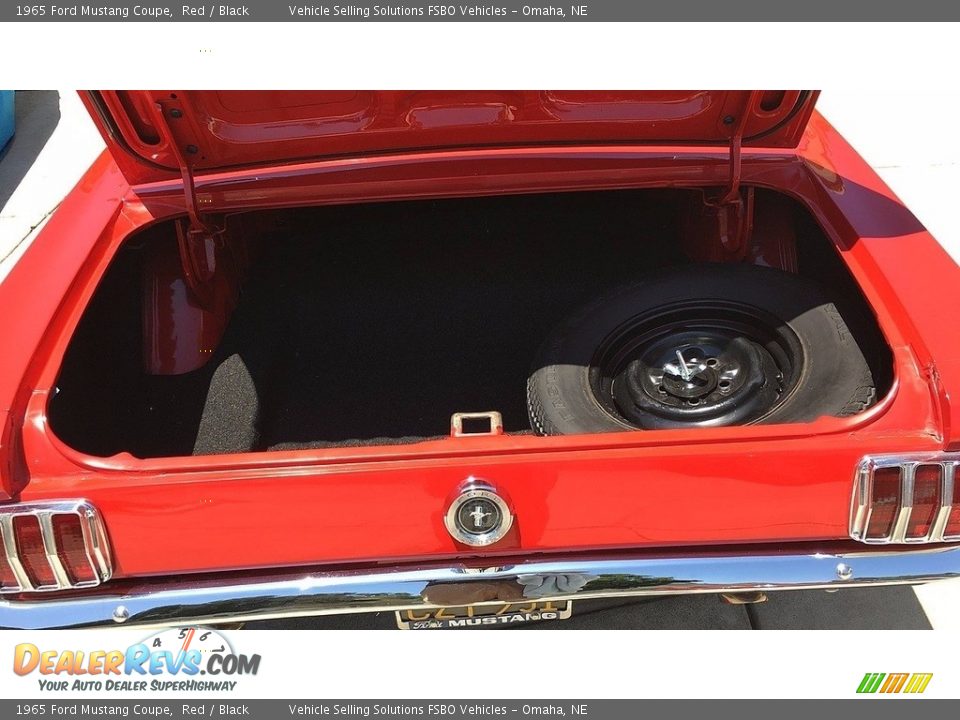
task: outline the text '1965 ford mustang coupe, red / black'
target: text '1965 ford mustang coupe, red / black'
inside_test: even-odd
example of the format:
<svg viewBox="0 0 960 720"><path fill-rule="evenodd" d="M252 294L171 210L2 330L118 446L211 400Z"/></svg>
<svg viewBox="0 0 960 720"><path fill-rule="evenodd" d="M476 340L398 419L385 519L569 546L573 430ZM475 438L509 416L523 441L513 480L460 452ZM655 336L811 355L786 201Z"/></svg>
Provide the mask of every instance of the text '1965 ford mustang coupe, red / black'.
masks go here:
<svg viewBox="0 0 960 720"><path fill-rule="evenodd" d="M0 626L25 628L220 623L310 615L396 611L401 627L457 627L565 617L578 600L713 592L734 599L776 590L921 583L960 574L960 355L960 268L815 108L815 91L98 91L81 95L108 145L0 286L0 499Z"/></svg>

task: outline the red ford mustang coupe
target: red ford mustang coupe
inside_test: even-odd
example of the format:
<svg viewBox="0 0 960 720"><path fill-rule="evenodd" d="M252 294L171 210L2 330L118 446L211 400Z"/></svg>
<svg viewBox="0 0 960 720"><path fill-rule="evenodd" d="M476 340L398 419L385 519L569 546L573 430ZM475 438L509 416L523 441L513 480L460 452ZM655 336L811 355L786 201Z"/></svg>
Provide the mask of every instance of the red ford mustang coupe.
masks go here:
<svg viewBox="0 0 960 720"><path fill-rule="evenodd" d="M307 615L396 611L403 627L457 627L566 617L580 599L700 593L748 599L760 591L919 583L960 574L960 337L960 268L836 131L814 111L815 91L649 92L509 91L322 92L102 91L82 95L108 145L0 286L0 527L2 535L0 626L21 628L218 623Z"/></svg>

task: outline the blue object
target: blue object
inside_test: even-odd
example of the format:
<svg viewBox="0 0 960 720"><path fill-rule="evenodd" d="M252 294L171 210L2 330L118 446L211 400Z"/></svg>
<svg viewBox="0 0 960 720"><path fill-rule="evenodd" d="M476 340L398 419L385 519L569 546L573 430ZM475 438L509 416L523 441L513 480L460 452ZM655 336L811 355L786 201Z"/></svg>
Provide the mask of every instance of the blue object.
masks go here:
<svg viewBox="0 0 960 720"><path fill-rule="evenodd" d="M0 149L3 149L13 136L15 124L15 115L14 111L15 103L15 92L12 90L0 90Z"/></svg>

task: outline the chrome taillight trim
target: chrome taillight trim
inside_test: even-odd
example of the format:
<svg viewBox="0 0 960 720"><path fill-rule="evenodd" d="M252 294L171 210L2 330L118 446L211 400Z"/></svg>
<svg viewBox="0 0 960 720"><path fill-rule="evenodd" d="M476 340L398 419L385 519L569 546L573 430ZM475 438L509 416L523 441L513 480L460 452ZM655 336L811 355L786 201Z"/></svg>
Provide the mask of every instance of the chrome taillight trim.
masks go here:
<svg viewBox="0 0 960 720"><path fill-rule="evenodd" d="M0 505L0 535L6 560L18 585L0 587L0 593L41 592L95 587L111 578L113 570L108 538L102 516L89 501L78 499ZM90 580L72 582L58 552L53 524L54 517L73 514L79 518L87 559L94 578ZM14 518L21 516L35 517L39 524L43 545L43 550L54 578L54 584L37 585L32 581L21 560L13 525Z"/></svg>
<svg viewBox="0 0 960 720"><path fill-rule="evenodd" d="M942 487L943 497L953 498L957 479L957 467L960 466L960 460L949 463L944 466L943 489ZM940 530L940 536L946 541L960 541L960 534L957 534L948 536L944 534L946 526L950 516L950 505L948 504L947 508L941 507L941 517L938 516L937 523ZM956 512L960 512L959 508Z"/></svg>
<svg viewBox="0 0 960 720"><path fill-rule="evenodd" d="M945 536L944 533L950 517L957 468L960 463L960 453L927 453L925 454L867 456L860 463L856 472L850 520L850 536L857 541L869 544L919 544L960 541L960 535ZM909 539L906 535L912 511L914 485L917 468L922 465L938 465L941 469L940 508L926 536ZM884 537L867 538L872 508L872 479L876 471L890 467L900 468L900 506L890 533Z"/></svg>

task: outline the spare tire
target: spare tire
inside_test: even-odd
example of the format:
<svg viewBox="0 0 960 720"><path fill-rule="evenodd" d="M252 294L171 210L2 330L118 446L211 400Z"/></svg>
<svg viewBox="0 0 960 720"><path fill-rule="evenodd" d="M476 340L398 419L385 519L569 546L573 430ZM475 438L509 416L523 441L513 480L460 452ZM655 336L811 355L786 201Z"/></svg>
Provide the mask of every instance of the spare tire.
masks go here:
<svg viewBox="0 0 960 720"><path fill-rule="evenodd" d="M811 421L822 416L849 416L868 408L876 398L875 383L864 355L826 290L812 281L781 271L756 265L689 265L662 271L594 300L553 330L539 351L527 383L528 410L533 431L543 435Z"/></svg>

